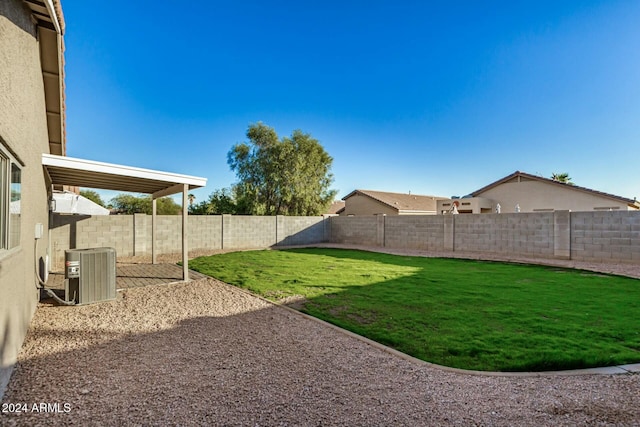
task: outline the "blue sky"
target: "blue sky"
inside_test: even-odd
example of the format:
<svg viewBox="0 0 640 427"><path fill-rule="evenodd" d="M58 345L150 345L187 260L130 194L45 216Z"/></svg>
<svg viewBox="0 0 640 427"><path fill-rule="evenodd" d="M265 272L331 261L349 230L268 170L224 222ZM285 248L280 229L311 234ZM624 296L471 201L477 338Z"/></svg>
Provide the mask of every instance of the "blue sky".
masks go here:
<svg viewBox="0 0 640 427"><path fill-rule="evenodd" d="M576 184L630 198L640 195L640 54L640 1L625 1L357 1L227 1L113 0L107 1L63 0L66 28L67 155L209 178L207 187L194 192L200 202L216 189L230 186L236 179L225 162L231 145L245 140L246 127L261 120L285 137L297 128L316 137L334 159L332 170L339 199L356 188L444 196L467 194L517 170L548 177L554 172L568 172ZM103 193L105 199L118 193Z"/></svg>

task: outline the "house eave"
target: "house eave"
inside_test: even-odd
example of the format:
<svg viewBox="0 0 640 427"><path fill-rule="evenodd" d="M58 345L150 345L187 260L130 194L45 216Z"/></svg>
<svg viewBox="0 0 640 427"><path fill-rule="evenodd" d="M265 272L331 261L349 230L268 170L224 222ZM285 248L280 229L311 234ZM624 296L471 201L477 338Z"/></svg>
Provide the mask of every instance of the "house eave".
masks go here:
<svg viewBox="0 0 640 427"><path fill-rule="evenodd" d="M36 27L39 41L41 70L43 79L49 146L50 154L66 155L66 144L64 96L64 59L63 55L64 47L63 41L64 23L61 10L53 0L24 0L24 2L31 11Z"/></svg>

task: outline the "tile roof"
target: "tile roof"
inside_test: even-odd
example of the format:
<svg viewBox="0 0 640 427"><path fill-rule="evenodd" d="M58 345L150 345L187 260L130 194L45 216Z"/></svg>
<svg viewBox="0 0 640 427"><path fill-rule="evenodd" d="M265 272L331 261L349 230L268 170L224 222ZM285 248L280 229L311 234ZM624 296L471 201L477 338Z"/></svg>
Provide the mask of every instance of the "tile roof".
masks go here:
<svg viewBox="0 0 640 427"><path fill-rule="evenodd" d="M368 190L361 190L357 189L345 196L342 200L346 200L356 194L364 195L400 211L436 211L437 207L437 200L444 200L449 198L444 197L427 195L420 195L401 193L384 192Z"/></svg>
<svg viewBox="0 0 640 427"><path fill-rule="evenodd" d="M344 209L345 205L345 201L334 201L329 208L326 213L329 214L336 214L340 213L340 211Z"/></svg>

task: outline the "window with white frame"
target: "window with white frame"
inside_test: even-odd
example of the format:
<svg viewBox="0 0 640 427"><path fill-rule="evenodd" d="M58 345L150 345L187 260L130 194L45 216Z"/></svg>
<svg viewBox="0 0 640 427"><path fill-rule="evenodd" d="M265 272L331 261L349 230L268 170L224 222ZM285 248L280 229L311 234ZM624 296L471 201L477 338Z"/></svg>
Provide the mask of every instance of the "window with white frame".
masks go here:
<svg viewBox="0 0 640 427"><path fill-rule="evenodd" d="M5 250L20 246L21 220L21 209L22 189L21 185L22 175L21 165L11 153L5 147L0 140L0 250Z"/></svg>

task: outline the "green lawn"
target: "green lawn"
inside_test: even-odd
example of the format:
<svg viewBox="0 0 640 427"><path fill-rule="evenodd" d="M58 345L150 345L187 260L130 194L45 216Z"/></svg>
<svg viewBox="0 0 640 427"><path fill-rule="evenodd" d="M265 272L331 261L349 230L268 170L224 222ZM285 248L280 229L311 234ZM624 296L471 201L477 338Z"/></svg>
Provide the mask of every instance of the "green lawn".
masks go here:
<svg viewBox="0 0 640 427"><path fill-rule="evenodd" d="M605 366L640 362L640 280L583 271L538 266L466 260L397 256L370 252L335 249L298 249L294 250L237 252L198 258L189 262L191 268L275 301L296 294L306 298L302 311L426 361L457 368L497 371L541 371Z"/></svg>

